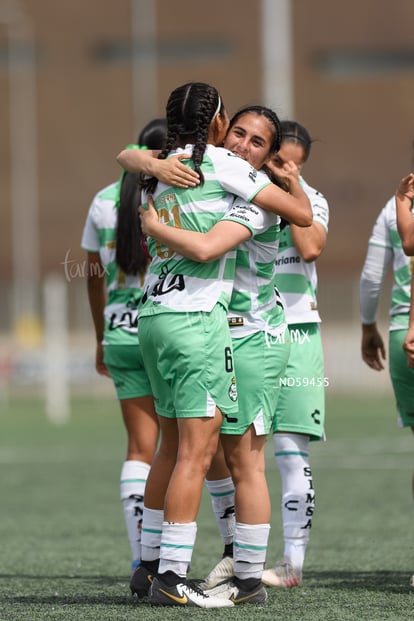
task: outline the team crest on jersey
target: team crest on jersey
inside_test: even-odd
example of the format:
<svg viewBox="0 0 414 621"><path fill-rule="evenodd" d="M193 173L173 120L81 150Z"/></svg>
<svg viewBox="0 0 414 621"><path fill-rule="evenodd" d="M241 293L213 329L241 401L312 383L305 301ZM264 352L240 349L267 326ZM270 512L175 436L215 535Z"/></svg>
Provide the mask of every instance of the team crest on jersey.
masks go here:
<svg viewBox="0 0 414 621"><path fill-rule="evenodd" d="M238 397L237 392L236 379L234 376L231 381L231 385L229 389L229 394L228 392L230 399L234 402L236 402Z"/></svg>

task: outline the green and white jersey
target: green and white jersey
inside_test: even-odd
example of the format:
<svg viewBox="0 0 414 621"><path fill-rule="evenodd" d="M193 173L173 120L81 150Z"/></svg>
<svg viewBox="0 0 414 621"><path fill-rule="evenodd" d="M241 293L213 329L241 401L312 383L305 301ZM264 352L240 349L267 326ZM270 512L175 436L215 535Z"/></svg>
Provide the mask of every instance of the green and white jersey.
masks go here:
<svg viewBox="0 0 414 621"><path fill-rule="evenodd" d="M136 276L125 275L119 268L115 260L116 244L116 236L120 183L116 182L99 191L95 196L90 206L83 232L81 245L86 251L99 253L105 273L108 299L104 311L105 319L104 344L137 344L138 303L143 293L143 280L140 275Z"/></svg>
<svg viewBox="0 0 414 621"><path fill-rule="evenodd" d="M279 244L280 224L279 216L237 198L223 219L240 222L241 218L252 231L252 237L239 245L236 250L236 264L233 288L228 313L230 321L232 338L242 338L261 331L276 337L286 329L284 310L274 286L275 272L275 260Z"/></svg>
<svg viewBox="0 0 414 621"><path fill-rule="evenodd" d="M225 149L207 145L201 168L205 179L204 184L190 189L173 188L159 182L153 197L159 220L171 226L202 232L207 232L223 217L237 195L250 203L259 191L270 183L268 177L262 172L256 170L244 160ZM149 238L149 252L153 257L146 276L144 287L145 291L139 310L139 317L169 312L205 311L210 312L219 301L227 311L231 295L234 277L236 251L232 250L216 260L206 263L201 263L190 260ZM193 145L188 145L183 149L178 149L175 153L191 153ZM147 198L144 193L142 203L146 202ZM247 223L240 217L241 224Z"/></svg>
<svg viewBox="0 0 414 621"><path fill-rule="evenodd" d="M278 255L276 261L276 272L275 284L284 302L285 313L288 324L317 323L321 321L317 305L317 272L315 262L305 262L300 255L294 244L292 239L290 226L285 226L281 232ZM329 207L326 199L321 193L306 183L304 179L300 176L300 184L308 196L312 209L314 221L320 223L327 232L329 219Z"/></svg>
<svg viewBox="0 0 414 621"><path fill-rule="evenodd" d="M404 252L397 227L396 204L394 195L388 201L378 216L369 239L367 257L361 275L361 319L363 323L371 323L375 321L378 300L384 277L392 261L393 269L393 282L389 312L389 330L408 330L409 313L410 309L412 257L408 257Z"/></svg>

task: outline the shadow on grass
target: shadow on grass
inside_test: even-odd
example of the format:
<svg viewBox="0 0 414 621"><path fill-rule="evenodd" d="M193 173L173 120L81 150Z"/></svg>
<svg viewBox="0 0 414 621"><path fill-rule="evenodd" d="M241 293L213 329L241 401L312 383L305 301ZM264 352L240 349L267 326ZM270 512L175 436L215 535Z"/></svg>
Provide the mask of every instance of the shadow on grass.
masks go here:
<svg viewBox="0 0 414 621"><path fill-rule="evenodd" d="M89 575L72 575L68 574L40 575L19 574L0 574L1 593L0 602L4 603L27 604L35 605L37 604L74 605L78 604L89 605L103 604L108 605L136 606L141 602L131 595L129 589L129 577ZM121 588L123 594L114 596L114 587L118 592ZM111 593L105 592L105 587L110 587ZM90 594L84 593L95 589L96 593ZM38 591L47 591L42 595L38 595ZM68 595L61 595L62 591L66 591ZM25 584L29 582L30 586L25 588ZM82 589L82 583L84 594L78 592ZM13 596L12 592L19 593Z"/></svg>
<svg viewBox="0 0 414 621"><path fill-rule="evenodd" d="M43 605L79 605L94 606L99 605L112 606L135 607L140 606L143 602L137 599L127 595L123 596L93 595L76 595L58 596L60 595L39 596L31 594L24 596L1 596L0 601L4 604L30 604L30 606Z"/></svg>
<svg viewBox="0 0 414 621"><path fill-rule="evenodd" d="M0 581L7 581L10 589L19 590L19 596L15 596L4 593L0 597L0 601L26 602L29 596L33 603L64 603L68 604L85 603L104 603L123 604L128 603L132 606L140 603L138 599L131 596L129 589L129 577L89 575L39 575L17 574L0 574ZM313 589L365 591L403 594L410 590L409 585L409 580L412 570L386 571L381 570L371 571L357 571L341 570L314 571L310 570L305 573L303 588ZM74 587L75 581L79 583L94 583L99 592L105 586L116 587L116 585L123 589L124 595L119 596L104 592L100 592L90 596L70 593L66 596L61 596L59 592L66 581L70 582L65 589L70 592ZM56 594L39 596L31 592L24 596L24 581L43 583L47 582L48 590L54 590ZM13 587L13 582L18 588ZM297 590L292 588L292 592Z"/></svg>
<svg viewBox="0 0 414 621"><path fill-rule="evenodd" d="M330 570L328 571L307 571L305 575L305 580L304 585L310 588L316 586L320 588L346 590L357 590L396 593L406 593L409 589L409 579L414 570L400 571L334 571Z"/></svg>
<svg viewBox="0 0 414 621"><path fill-rule="evenodd" d="M14 573L12 574L0 574L0 580L31 580L35 581L40 580L47 580L53 582L63 580L70 580L89 581L104 584L115 584L121 582L129 583L130 578L127 576L111 576L89 575L79 575L69 574L61 575L57 574L49 575L20 574Z"/></svg>

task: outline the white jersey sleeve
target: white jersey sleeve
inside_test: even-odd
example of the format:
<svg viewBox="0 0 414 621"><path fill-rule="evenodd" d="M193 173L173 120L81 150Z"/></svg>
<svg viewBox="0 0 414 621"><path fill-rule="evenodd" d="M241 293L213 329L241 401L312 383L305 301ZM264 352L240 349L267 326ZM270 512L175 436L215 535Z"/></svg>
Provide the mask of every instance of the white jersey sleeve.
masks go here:
<svg viewBox="0 0 414 621"><path fill-rule="evenodd" d="M256 170L249 163L238 156L223 148L216 147L214 153L215 175L217 180L226 191L247 201L252 202L259 191L272 183L269 178L264 172ZM210 144L207 153L213 151ZM208 179L208 171L204 176Z"/></svg>
<svg viewBox="0 0 414 621"><path fill-rule="evenodd" d="M89 252L99 252L100 248L98 232L94 217L94 213L96 209L96 196L90 206L86 220L83 231L81 243L81 247L85 250Z"/></svg>
<svg viewBox="0 0 414 621"><path fill-rule="evenodd" d="M390 330L397 329L406 329L408 321L411 283L411 267L410 258L405 255L398 232L397 224L395 198L391 197L378 216L369 239L367 253L360 279L360 319L362 324L370 324L376 321L378 304L382 289L384 278L392 262L393 265L393 281L390 309Z"/></svg>
<svg viewBox="0 0 414 621"><path fill-rule="evenodd" d="M374 246L379 246L388 248L392 249L392 243L390 235L390 227L388 214L389 208L389 204L387 203L378 216L373 228L369 239L368 244Z"/></svg>
<svg viewBox="0 0 414 621"><path fill-rule="evenodd" d="M366 325L374 323L376 320L377 310L384 277L392 260L393 253L391 249L383 246L379 246L369 245L367 254L362 271L360 279L360 319L362 324Z"/></svg>
<svg viewBox="0 0 414 621"><path fill-rule="evenodd" d="M300 182L301 186L307 195L309 199L311 206L313 214L313 221L317 222L323 226L327 233L328 230L329 218L329 208L328 203L326 199L323 194L311 186L300 176Z"/></svg>

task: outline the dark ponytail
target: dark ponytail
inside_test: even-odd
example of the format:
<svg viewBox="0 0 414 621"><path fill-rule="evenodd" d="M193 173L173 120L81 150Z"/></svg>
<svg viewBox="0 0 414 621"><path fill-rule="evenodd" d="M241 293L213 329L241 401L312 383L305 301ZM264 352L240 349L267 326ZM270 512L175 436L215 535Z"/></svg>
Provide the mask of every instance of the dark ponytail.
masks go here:
<svg viewBox="0 0 414 621"><path fill-rule="evenodd" d="M148 262L148 255L144 238L142 233L138 209L141 202L141 192L142 180L139 174L124 171L119 182L119 191L117 203L118 215L116 238L116 262L121 270L128 275L145 274ZM155 119L145 126L138 137L138 145L130 145L130 148L139 148L159 150L164 146L166 137L166 119Z"/></svg>

